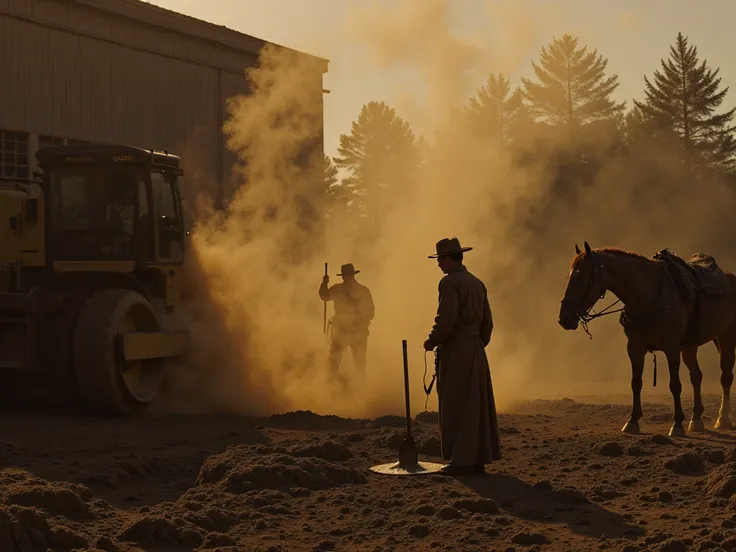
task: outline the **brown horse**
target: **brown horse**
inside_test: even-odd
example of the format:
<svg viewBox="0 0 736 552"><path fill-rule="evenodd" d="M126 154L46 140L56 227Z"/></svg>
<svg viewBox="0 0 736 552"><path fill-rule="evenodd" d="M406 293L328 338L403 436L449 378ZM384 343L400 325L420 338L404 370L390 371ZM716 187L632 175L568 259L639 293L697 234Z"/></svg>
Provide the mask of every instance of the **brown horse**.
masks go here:
<svg viewBox="0 0 736 552"><path fill-rule="evenodd" d="M582 253L576 244L576 255L572 260L568 283L561 304L559 323L565 330L576 330L581 320L586 321L592 306L610 290L624 305L621 321L627 339L627 350L632 369L633 406L631 416L621 430L627 433L638 433L642 415L641 400L642 378L646 352L661 351L666 356L670 378L669 386L674 402L674 423L669 432L670 436L685 436L683 422L685 418L681 403L680 356L688 369L694 392L694 406L688 431L703 432L704 426L701 417L704 411L701 394L702 373L698 364L697 355L698 347L710 341L714 342L720 354L722 397L719 415L714 427L718 429L731 429L730 388L732 384L736 344L736 276L723 270L730 284L730 290L721 294L699 293L699 324L697 333L692 332L691 320L696 309L695 302L681 292L669 267L663 262L649 259L641 255L612 248L591 249L586 241Z"/></svg>

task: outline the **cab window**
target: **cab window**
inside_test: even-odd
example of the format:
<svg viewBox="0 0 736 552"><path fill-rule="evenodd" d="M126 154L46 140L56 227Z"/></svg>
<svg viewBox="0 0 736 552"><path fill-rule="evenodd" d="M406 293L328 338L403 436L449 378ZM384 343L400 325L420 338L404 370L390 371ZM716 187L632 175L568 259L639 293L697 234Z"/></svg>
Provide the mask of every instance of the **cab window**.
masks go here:
<svg viewBox="0 0 736 552"><path fill-rule="evenodd" d="M180 224L178 213L176 207L176 199L174 194L173 183L168 180L160 171L151 173L152 192L156 215L159 221L159 225L168 228L178 228Z"/></svg>
<svg viewBox="0 0 736 552"><path fill-rule="evenodd" d="M176 177L170 173L155 171L151 173L151 192L154 212L157 223L158 259L164 261L178 263L183 261L182 223L180 219L176 189Z"/></svg>

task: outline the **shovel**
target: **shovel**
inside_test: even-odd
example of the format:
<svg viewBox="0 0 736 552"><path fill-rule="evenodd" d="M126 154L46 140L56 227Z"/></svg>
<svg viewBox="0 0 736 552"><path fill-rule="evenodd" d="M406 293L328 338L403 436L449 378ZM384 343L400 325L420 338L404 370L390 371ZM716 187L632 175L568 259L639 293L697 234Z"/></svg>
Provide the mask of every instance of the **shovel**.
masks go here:
<svg viewBox="0 0 736 552"><path fill-rule="evenodd" d="M417 448L411 432L411 416L409 390L407 349L407 341L402 339L403 355L404 377L406 412L407 434L404 440L398 448L399 461L374 466L369 469L375 473L386 475L401 476L409 476L422 475L440 472L444 466L441 464L429 462L419 462Z"/></svg>
<svg viewBox="0 0 736 552"><path fill-rule="evenodd" d="M416 470L418 467L418 453L416 445L411 432L411 418L409 388L408 363L407 348L407 340L402 340L403 357L404 377L405 398L406 412L407 434L404 440L399 447L399 467L405 470Z"/></svg>

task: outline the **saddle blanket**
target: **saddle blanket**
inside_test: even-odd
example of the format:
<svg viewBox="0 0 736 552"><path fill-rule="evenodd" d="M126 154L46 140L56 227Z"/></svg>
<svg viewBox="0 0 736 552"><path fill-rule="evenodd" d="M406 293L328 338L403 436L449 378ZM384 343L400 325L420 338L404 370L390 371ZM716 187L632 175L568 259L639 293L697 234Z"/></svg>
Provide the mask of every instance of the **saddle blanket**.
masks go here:
<svg viewBox="0 0 736 552"><path fill-rule="evenodd" d="M714 257L703 253L696 253L687 262L666 248L654 255L653 260L667 263L684 295L689 299L694 299L699 293L721 295L731 293L731 288L730 282L726 274L718 265Z"/></svg>

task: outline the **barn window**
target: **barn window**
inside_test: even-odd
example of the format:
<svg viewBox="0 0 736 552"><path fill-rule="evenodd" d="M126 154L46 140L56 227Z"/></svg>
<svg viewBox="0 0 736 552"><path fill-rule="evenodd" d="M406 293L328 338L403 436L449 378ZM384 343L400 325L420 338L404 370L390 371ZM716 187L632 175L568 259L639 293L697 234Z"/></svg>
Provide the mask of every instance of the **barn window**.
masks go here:
<svg viewBox="0 0 736 552"><path fill-rule="evenodd" d="M29 133L0 130L0 176L6 177L29 178Z"/></svg>

